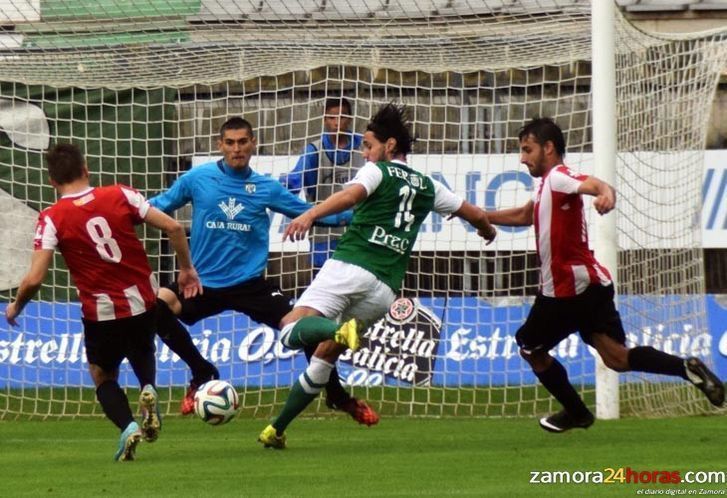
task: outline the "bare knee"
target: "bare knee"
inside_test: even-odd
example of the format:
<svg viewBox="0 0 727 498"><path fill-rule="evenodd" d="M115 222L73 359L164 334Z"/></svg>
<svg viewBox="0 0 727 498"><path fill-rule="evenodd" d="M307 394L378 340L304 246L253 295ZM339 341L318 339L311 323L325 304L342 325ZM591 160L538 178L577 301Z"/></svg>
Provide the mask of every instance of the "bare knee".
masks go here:
<svg viewBox="0 0 727 498"><path fill-rule="evenodd" d="M327 340L318 344L318 345L313 355L324 360L330 363L335 363L340 355L348 348L346 346L339 344L332 340Z"/></svg>
<svg viewBox="0 0 727 498"><path fill-rule="evenodd" d="M294 322L299 320L304 317L309 316L322 316L320 312L312 308L302 306L298 307L295 307L282 318L279 323L279 329L281 330L288 325Z"/></svg>
<svg viewBox="0 0 727 498"><path fill-rule="evenodd" d="M298 318L295 318L294 311L296 310L291 310L293 311L289 312L280 320L279 325L279 329L281 330L291 323L295 322Z"/></svg>
<svg viewBox="0 0 727 498"><path fill-rule="evenodd" d="M522 358L529 363L534 372L542 372L548 369L552 363L553 359L547 352L541 351L528 351L522 348L519 351Z"/></svg>
<svg viewBox="0 0 727 498"><path fill-rule="evenodd" d="M158 292L158 298L164 301L169 307L172 312L177 316L181 314L182 308L181 303L178 297L174 292L167 288L160 288Z"/></svg>
<svg viewBox="0 0 727 498"><path fill-rule="evenodd" d="M623 355L619 354L610 354L606 355L601 356L605 366L615 371L620 372L625 372L629 370L627 354Z"/></svg>
<svg viewBox="0 0 727 498"><path fill-rule="evenodd" d="M617 372L624 372L630 370L628 359L628 349L622 344L610 337L604 334L595 333L592 337L593 346L599 354L605 366Z"/></svg>

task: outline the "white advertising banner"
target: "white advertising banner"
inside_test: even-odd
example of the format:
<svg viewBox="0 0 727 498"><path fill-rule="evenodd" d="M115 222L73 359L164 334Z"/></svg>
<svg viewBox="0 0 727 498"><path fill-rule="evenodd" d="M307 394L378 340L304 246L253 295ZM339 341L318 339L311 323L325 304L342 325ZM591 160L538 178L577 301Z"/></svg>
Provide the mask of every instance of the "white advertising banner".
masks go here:
<svg viewBox="0 0 727 498"><path fill-rule="evenodd" d="M617 215L620 235L619 245L622 249L645 248L663 249L702 246L706 248L727 248L727 150L711 150L705 152L703 180L701 191L687 194L675 175L669 172L674 165L685 164L693 154L689 152L644 152L623 156L619 165L623 180L618 193L618 212L607 216ZM411 155L408 162L413 168L430 175L470 202L489 210L521 206L529 200L538 183L519 162L517 154L472 154L468 155ZM460 219L447 220L433 213L424 223L414 250L435 251L488 250L535 250L535 242L532 227L500 227L496 242L488 246ZM278 178L293 168L298 156L259 156L252 159L251 165L257 172ZM273 214L271 233L271 251L308 250L307 242L294 243L282 242L283 215ZM587 174L592 170L592 153L570 153L565 162L574 169ZM193 166L218 160L218 156L194 157ZM586 202L589 222L596 216L590 202ZM655 173L654 164L670 165ZM701 223L694 215L701 205ZM595 234L591 231L591 244Z"/></svg>

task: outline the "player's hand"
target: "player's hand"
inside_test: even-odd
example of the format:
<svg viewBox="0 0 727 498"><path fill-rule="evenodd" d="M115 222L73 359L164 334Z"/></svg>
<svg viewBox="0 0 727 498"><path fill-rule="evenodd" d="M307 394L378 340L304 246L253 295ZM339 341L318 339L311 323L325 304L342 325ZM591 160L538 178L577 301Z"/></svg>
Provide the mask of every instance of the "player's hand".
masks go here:
<svg viewBox="0 0 727 498"><path fill-rule="evenodd" d="M493 225L488 225L488 227L484 229L478 229L477 234L486 240L486 246L493 242L497 235L497 231Z"/></svg>
<svg viewBox="0 0 727 498"><path fill-rule="evenodd" d="M286 229L283 235L284 242L288 238L293 242L303 240L313 224L314 219L306 213L305 213L292 220Z"/></svg>
<svg viewBox="0 0 727 498"><path fill-rule="evenodd" d="M9 325L13 326L17 326L18 324L16 320L17 316L19 315L21 311L17 305L17 302L11 302L7 307L5 311L5 318Z"/></svg>
<svg viewBox="0 0 727 498"><path fill-rule="evenodd" d="M593 202L593 206L599 214L603 215L609 212L614 209L615 205L615 191L609 187L605 193L600 194L596 196Z"/></svg>
<svg viewBox="0 0 727 498"><path fill-rule="evenodd" d="M203 294L203 288L200 280L195 268L193 267L186 269L180 269L178 277L178 285L185 299L187 299Z"/></svg>

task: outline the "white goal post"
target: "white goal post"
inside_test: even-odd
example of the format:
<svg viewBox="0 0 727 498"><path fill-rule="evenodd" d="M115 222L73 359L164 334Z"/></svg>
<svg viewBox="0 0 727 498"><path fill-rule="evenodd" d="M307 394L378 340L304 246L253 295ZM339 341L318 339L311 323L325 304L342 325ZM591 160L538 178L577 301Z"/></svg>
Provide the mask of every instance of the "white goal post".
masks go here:
<svg viewBox="0 0 727 498"><path fill-rule="evenodd" d="M36 214L57 199L43 172L42 153L53 143L71 140L84 148L94 184L126 183L150 197L168 187L182 172L215 156L218 127L229 117L240 115L253 123L259 144L253 168L276 177L292 169L306 144L322 137L324 100L342 95L352 103L352 131L360 133L377 106L392 100L408 104L418 140L409 161L476 204L491 209L521 205L536 185L518 161L517 130L533 116L552 116L566 132L569 166L609 179L601 164L614 165L612 181L619 193L617 211L607 216L618 236L605 235L588 210L592 246L617 277L619 307L630 345L650 345L681 356L696 355L711 363L712 345L706 314L700 215L706 127L720 72L727 66L727 31L678 36L649 34L632 27L612 2L593 2L599 19L613 29L614 102L604 104L595 96L606 83L597 60L606 53L592 44L590 0L150 0L146 2L5 0L0 10L4 31L0 32L0 229L0 303L8 303L29 263ZM496 243L487 247L459 221L432 216L424 223L396 311L368 331L361 352L343 357L338 370L350 389L387 415L534 416L552 411L556 404L517 353L514 337L539 287L532 229L501 229ZM27 306L17 329L0 322L0 419L100 416L84 358L78 297L59 257L37 300ZM278 409L306 360L279 345L277 331L252 323L243 315L228 312L189 328L202 351L238 389L245 414L268 418ZM575 335L552 351L564 363L576 388L601 417L696 414L711 410L699 392L686 383L655 375L622 374L604 402L593 355ZM296 297L312 278L307 244L281 243L281 215L274 215L271 233L271 256L267 275ZM179 396L189 379L188 369L158 341L158 383L166 413L176 413ZM162 282L174 277L168 243L154 230L143 230L145 244ZM126 364L120 379L125 388L138 387ZM619 241L610 254L601 252L606 238ZM331 413L322 401L311 408L318 414ZM600 149L602 141L611 139L613 154ZM190 211L182 209L177 217L188 222ZM613 112L603 126L598 116Z"/></svg>
<svg viewBox="0 0 727 498"><path fill-rule="evenodd" d="M591 23L592 43L592 74L597 75L591 82L593 113L592 126L593 134L594 175L611 185L617 185L616 163L617 159L616 128L616 79L614 10L610 2L593 2ZM595 235L594 254L598 261L611 271L614 287L618 290L618 232L615 216L595 217L594 223L596 231ZM614 419L619 417L618 373L607 368L601 358L597 356L595 360L596 378L596 417L603 419Z"/></svg>

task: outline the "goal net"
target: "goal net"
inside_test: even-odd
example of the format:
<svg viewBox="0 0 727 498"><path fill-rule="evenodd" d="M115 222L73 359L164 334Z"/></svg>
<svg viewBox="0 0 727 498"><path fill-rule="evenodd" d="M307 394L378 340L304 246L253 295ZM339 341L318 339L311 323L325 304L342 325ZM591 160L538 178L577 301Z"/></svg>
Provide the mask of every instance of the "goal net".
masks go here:
<svg viewBox="0 0 727 498"><path fill-rule="evenodd" d="M584 173L592 173L590 2L582 0L227 0L67 1L9 0L1 2L0 65L0 240L0 298L8 303L29 265L35 218L57 199L44 174L42 154L54 142L73 141L84 149L94 184L128 183L150 197L165 189L185 170L219 157L216 140L221 123L238 114L252 122L259 143L252 167L276 178L292 169L307 144L322 138L325 99L343 96L352 103L351 132L361 133L376 107L391 100L408 104L418 140L408 162L486 210L518 206L528 201L536 183L518 161L517 130L533 116L552 116L567 134L567 164ZM706 317L700 219L704 143L709 113L719 75L727 60L727 33L667 37L642 33L616 13L618 155L616 159L618 244L618 303L630 345L649 345L682 356L698 356L711 364L712 345ZM459 221L430 216L421 231L400 297L388 315L366 332L362 349L339 360L339 374L348 388L387 415L533 416L554 410L554 402L518 354L514 338L539 288L533 228L501 228L496 243L487 247ZM0 322L0 418L101 415L87 370L77 295L59 256L37 299L27 306L16 329ZM303 356L282 348L277 331L253 322L244 315L227 312L189 327L200 349L239 390L245 414L269 418L279 407L306 362ZM641 416L691 414L709 409L699 391L684 382L656 375L620 375L621 413ZM281 243L283 216L274 213L268 276L297 297L312 276L309 243ZM594 356L575 334L553 350L590 406L595 398ZM186 366L158 340L158 382L165 411L174 414L190 373ZM152 263L163 283L174 279L174 261L167 242L157 231L141 231ZM123 386L136 389L136 380L125 363L119 379ZM322 399L311 408L319 414L331 413ZM190 209L181 209L177 218L189 222Z"/></svg>

